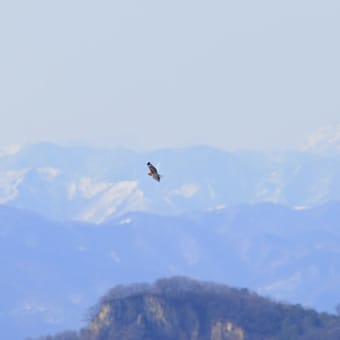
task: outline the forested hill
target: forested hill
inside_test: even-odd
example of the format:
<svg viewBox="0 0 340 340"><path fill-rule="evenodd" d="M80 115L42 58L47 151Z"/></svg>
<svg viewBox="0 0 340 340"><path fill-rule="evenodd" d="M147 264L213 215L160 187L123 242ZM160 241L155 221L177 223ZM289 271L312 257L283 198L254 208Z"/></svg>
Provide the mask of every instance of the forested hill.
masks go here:
<svg viewBox="0 0 340 340"><path fill-rule="evenodd" d="M147 339L151 340L168 339L178 340L195 339L211 339L215 340L224 339L304 339L309 340L318 339L340 339L340 318L325 313L321 313L295 305L274 302L245 289L238 289L216 284L196 281L186 278L177 277L168 279L161 279L152 285L142 284L114 287L90 312L88 326L79 332L69 331L53 336L44 337L43 340L72 340Z"/></svg>

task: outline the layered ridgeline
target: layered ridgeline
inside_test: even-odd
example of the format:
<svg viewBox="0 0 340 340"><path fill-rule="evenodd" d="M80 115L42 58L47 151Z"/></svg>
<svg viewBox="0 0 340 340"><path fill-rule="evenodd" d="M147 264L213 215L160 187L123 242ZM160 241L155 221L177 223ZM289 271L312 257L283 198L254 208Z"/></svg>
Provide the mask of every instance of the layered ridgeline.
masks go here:
<svg viewBox="0 0 340 340"><path fill-rule="evenodd" d="M313 209L297 210L271 204L257 204L177 216L164 216L142 213L130 213L99 225L75 222L52 222L33 213L0 205L0 253L1 265L0 298L1 338L8 340L22 339L28 336L34 337L44 334L54 334L65 329L80 329L84 312L113 285L137 282L151 282L159 278L180 275L217 282L223 282L236 287L246 287L266 296L292 303L298 303L322 311L336 313L336 308L340 301L340 255L340 204L330 204Z"/></svg>
<svg viewBox="0 0 340 340"><path fill-rule="evenodd" d="M117 286L101 299L90 315L88 325L79 332L71 331L66 331L55 336L49 336L41 338L47 340L108 340L112 339L147 340L237 340L250 339L254 340L277 339L335 340L340 338L340 318L324 313L320 314L310 309L305 309L298 305L292 305L274 302L259 296L245 289L238 289L216 284L195 281L185 278L160 279L153 285L144 284L127 286Z"/></svg>
<svg viewBox="0 0 340 340"><path fill-rule="evenodd" d="M340 199L340 161L338 144L334 149L321 152L316 146L320 145L322 138L317 135L310 143L308 148L303 151L262 154L254 152L228 152L207 147L196 147L181 149L165 149L152 152L134 152L121 149L109 150L96 150L87 148L63 147L45 143L10 148L0 151L0 203L34 211L49 218L60 220L68 220L72 219L96 223L100 223L130 211L139 211L168 214L225 207L246 203L272 202L298 208L311 207ZM153 183L147 175L146 164L149 160L156 165L163 176L161 183ZM310 146L314 147L318 152L312 152Z"/></svg>

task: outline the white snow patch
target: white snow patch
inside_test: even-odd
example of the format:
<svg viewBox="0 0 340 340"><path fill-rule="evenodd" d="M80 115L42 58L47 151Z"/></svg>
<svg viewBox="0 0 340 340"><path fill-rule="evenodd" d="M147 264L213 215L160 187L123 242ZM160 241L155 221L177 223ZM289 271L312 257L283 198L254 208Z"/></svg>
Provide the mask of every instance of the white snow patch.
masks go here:
<svg viewBox="0 0 340 340"><path fill-rule="evenodd" d="M109 182L99 181L98 183L95 179L88 177L82 177L77 181L73 181L69 183L68 188L68 196L69 200L75 199L78 194L81 198L85 198L86 200L90 200L94 198L94 197L108 189L113 184Z"/></svg>
<svg viewBox="0 0 340 340"><path fill-rule="evenodd" d="M300 149L303 151L327 151L331 150L340 151L340 123L326 126L320 128L310 135L307 140Z"/></svg>
<svg viewBox="0 0 340 340"><path fill-rule="evenodd" d="M9 156L19 153L22 148L22 146L18 144L14 144L16 145L11 145L0 148L0 157Z"/></svg>
<svg viewBox="0 0 340 340"><path fill-rule="evenodd" d="M61 170L57 169L58 168L48 167L42 167L37 169L38 172L44 180L49 181L51 181L59 175L61 174Z"/></svg>
<svg viewBox="0 0 340 340"><path fill-rule="evenodd" d="M96 182L90 178L81 178L79 185L79 189L83 196L88 199L92 198L98 194L106 190L110 187L110 183L104 182Z"/></svg>
<svg viewBox="0 0 340 340"><path fill-rule="evenodd" d="M179 196L186 197L184 198L189 198L196 194L199 190L199 186L198 185L193 183L188 183L190 184L184 184L178 188L173 191L173 194Z"/></svg>
<svg viewBox="0 0 340 340"><path fill-rule="evenodd" d="M31 169L20 169L22 170L12 171L8 171L0 172L0 204L3 204L15 199L18 195L18 187L22 182L24 179L26 175L30 170Z"/></svg>
<svg viewBox="0 0 340 340"><path fill-rule="evenodd" d="M135 181L123 181L114 184L110 184L108 188L99 195L93 199L85 210L76 217L76 219L99 224L105 221L110 216L114 214L119 215L129 211L140 211L145 210L145 201L144 194L138 187L138 183ZM104 187L100 187L101 191Z"/></svg>

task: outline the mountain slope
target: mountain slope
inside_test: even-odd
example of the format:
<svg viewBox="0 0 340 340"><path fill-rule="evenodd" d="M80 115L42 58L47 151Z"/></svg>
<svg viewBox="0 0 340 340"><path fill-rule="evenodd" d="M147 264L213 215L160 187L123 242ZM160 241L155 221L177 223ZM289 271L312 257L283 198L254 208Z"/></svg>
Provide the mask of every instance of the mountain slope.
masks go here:
<svg viewBox="0 0 340 340"><path fill-rule="evenodd" d="M120 286L113 288L108 294L104 296L94 310L87 327L78 334L69 332L45 339L86 340L90 339L97 340L123 339L174 340L188 339L205 340L220 340L224 339L237 340L250 339L254 340L275 339L338 339L340 335L340 319L330 315L322 314L296 306L273 302L248 291L215 284L190 280L186 278L161 279L153 285L136 285L124 287Z"/></svg>
<svg viewBox="0 0 340 340"><path fill-rule="evenodd" d="M333 312L340 299L339 249L340 239L340 206L336 203L317 208L304 210L294 210L286 207L269 204L248 205L208 212L173 216L163 216L141 213L130 213L99 225L74 222L61 223L53 222L32 213L0 205L0 219L1 299L0 315L3 321L2 334L6 339L18 339L28 335L35 336L81 326L82 312L114 284L154 280L160 277L183 275L200 279L226 283L239 287L248 287L266 296Z"/></svg>
<svg viewBox="0 0 340 340"><path fill-rule="evenodd" d="M63 147L45 143L24 146L15 153L0 154L0 202L14 207L31 210L52 219L63 220L71 219L99 223L131 211L141 211L160 214L172 214L234 206L240 204L268 202L287 205L291 207L312 207L332 201L340 199L340 159L338 153L322 154L303 152L293 152L266 154L251 152L228 152L202 146L183 149L167 149L150 152L132 152L124 149L106 150L98 150L87 148ZM152 161L158 168L163 177L161 183L154 182L147 175L146 161Z"/></svg>

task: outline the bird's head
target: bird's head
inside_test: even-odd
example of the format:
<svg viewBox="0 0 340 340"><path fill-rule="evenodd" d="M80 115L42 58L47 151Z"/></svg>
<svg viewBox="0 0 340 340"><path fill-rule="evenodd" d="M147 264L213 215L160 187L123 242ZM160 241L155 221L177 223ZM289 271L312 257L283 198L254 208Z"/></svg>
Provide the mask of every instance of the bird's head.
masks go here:
<svg viewBox="0 0 340 340"><path fill-rule="evenodd" d="M149 161L147 164L148 166L152 164L150 163Z"/></svg>

